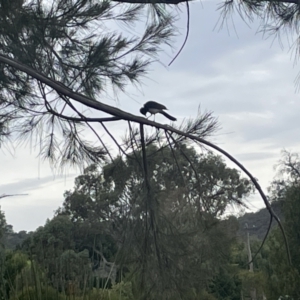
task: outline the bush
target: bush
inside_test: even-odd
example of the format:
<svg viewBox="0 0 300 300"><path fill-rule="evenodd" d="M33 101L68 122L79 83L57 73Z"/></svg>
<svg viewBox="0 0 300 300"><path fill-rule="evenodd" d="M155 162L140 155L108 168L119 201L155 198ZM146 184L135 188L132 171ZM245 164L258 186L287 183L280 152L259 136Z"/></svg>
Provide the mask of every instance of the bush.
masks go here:
<svg viewBox="0 0 300 300"><path fill-rule="evenodd" d="M33 287L25 287L23 291L18 293L17 297L12 297L11 300L34 300L32 299L41 300L65 300L65 297L61 294L57 292L54 288L47 286L49 287L42 287L41 289L40 296L37 289Z"/></svg>

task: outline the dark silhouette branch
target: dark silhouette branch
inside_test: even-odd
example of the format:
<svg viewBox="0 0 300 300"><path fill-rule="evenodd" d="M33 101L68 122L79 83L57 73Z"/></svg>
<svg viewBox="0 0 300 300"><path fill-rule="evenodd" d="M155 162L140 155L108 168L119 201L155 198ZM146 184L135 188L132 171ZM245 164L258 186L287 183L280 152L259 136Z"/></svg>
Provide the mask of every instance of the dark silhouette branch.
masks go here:
<svg viewBox="0 0 300 300"><path fill-rule="evenodd" d="M179 55L183 49L184 48L189 36L190 24L190 12L189 3L190 2L186 1L187 11L187 22L186 29L187 27L186 34L186 35L183 43L181 47L175 56L168 65L169 66L174 62Z"/></svg>
<svg viewBox="0 0 300 300"><path fill-rule="evenodd" d="M125 3L140 4L171 4L176 5L183 2L186 2L186 0L157 0L159 1L148 0L142 1L144 0L113 0L113 1L121 3Z"/></svg>
<svg viewBox="0 0 300 300"><path fill-rule="evenodd" d="M188 2L185 0L160 0L156 1L150 0L111 0L113 1L121 3L125 3L144 4L164 4L177 5L184 2ZM264 0L266 1L261 1L261 3L273 3L275 2L280 3L299 4L299 1L295 0ZM191 0L187 1L190 2L194 2Z"/></svg>
<svg viewBox="0 0 300 300"><path fill-rule="evenodd" d="M104 129L108 135L109 135L116 145L121 152L122 153L127 157L129 156L127 154L122 147L117 141L107 128L101 121L101 124Z"/></svg>
<svg viewBox="0 0 300 300"><path fill-rule="evenodd" d="M143 167L144 177L144 185L146 190L145 205L145 231L146 233L144 239L144 250L143 263L142 261L143 267L143 273L142 271L143 276L141 281L141 285L145 284L146 265L147 263L146 259L148 250L148 213L149 209L150 191L150 187L148 173L148 167L146 151L144 129L143 124L140 124L140 134L141 138L142 154Z"/></svg>
<svg viewBox="0 0 300 300"><path fill-rule="evenodd" d="M0 194L0 199L7 197L20 196L29 195L27 194L2 194L1 196Z"/></svg>
<svg viewBox="0 0 300 300"><path fill-rule="evenodd" d="M139 165L142 171L143 169L143 168L140 161L139 157L137 156L133 142L134 141L137 149L138 147L137 141L135 137L137 135L135 135L132 127L129 121L128 122L129 130L130 134L130 138L129 139L131 148L135 158Z"/></svg>
<svg viewBox="0 0 300 300"><path fill-rule="evenodd" d="M54 115L60 118L73 122L88 122L92 123L101 122L109 122L121 120L121 118L117 117L98 118L82 117L79 118L77 117L66 116L66 115L59 113L54 110L50 108L46 108L49 113Z"/></svg>

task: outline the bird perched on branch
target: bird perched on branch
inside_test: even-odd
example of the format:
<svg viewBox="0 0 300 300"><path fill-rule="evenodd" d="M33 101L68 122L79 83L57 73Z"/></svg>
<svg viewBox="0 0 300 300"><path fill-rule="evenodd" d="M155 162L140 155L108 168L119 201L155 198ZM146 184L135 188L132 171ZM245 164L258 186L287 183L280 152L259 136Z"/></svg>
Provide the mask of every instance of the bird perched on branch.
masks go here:
<svg viewBox="0 0 300 300"><path fill-rule="evenodd" d="M144 104L144 105L140 110L141 113L146 116L146 115L148 112L152 115L155 115L156 113L160 113L172 121L176 121L177 119L166 112L164 111L168 109L163 105L154 101L149 101Z"/></svg>

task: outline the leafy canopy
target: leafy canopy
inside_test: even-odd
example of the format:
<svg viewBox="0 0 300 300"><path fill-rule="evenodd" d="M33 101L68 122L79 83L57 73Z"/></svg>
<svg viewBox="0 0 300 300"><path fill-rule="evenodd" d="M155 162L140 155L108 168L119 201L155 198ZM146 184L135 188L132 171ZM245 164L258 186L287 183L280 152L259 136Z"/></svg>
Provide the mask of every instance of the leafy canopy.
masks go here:
<svg viewBox="0 0 300 300"><path fill-rule="evenodd" d="M17 1L2 1L0 13L0 86L0 142L5 142L9 138L26 142L30 140L34 145L38 145L41 157L61 166L68 164L80 165L84 162L88 164L102 161L106 153L103 143L93 143L86 138L88 129L97 137L95 130L85 119L91 113L86 107L29 75L26 68L30 67L33 73L44 75L66 89L86 96L96 102L110 95L110 91L124 91L127 84L138 84L142 76L147 75L147 69L152 61L157 59L157 55L163 45L169 45L174 32L173 23L174 18L166 11L162 12L160 18L147 19L144 15L145 6L132 4L122 5L109 1L63 0L46 1L33 0L25 2ZM13 59L15 66L3 63L6 58ZM71 118L84 116L83 120L75 121ZM98 116L102 113L94 109L93 116ZM132 29L135 27L140 28L136 32ZM20 70L21 64L26 72Z"/></svg>
<svg viewBox="0 0 300 300"><path fill-rule="evenodd" d="M136 151L125 157L117 157L112 163L104 164L99 169L95 164L86 169L83 175L76 178L74 190L66 192L63 207L57 212L68 216L76 224L90 224L89 228L98 228L98 233L103 232L108 233L116 243L118 249L115 258L118 265L129 268L135 286L142 284L145 293L155 285L155 289L151 289L151 297L156 298L163 292L163 298L176 297L182 293L187 293L194 288L199 292L206 286L198 283L211 279L220 265L228 261L237 226L235 219L220 221L219 217L223 216L229 205L241 205L252 190L250 182L241 177L238 171L227 167L220 157L212 154L199 154L192 147L182 146L174 149L160 148L152 144L146 148L150 189L150 195L148 195L143 172L141 151Z"/></svg>

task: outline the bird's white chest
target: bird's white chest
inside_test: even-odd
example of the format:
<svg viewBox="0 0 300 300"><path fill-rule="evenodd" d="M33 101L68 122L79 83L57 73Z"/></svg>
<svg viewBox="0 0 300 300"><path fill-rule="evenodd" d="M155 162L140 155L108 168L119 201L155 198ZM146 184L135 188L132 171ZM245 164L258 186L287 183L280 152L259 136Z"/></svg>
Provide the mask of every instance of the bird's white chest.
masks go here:
<svg viewBox="0 0 300 300"><path fill-rule="evenodd" d="M151 114L155 114L161 112L162 110L161 109L149 108L148 110Z"/></svg>

